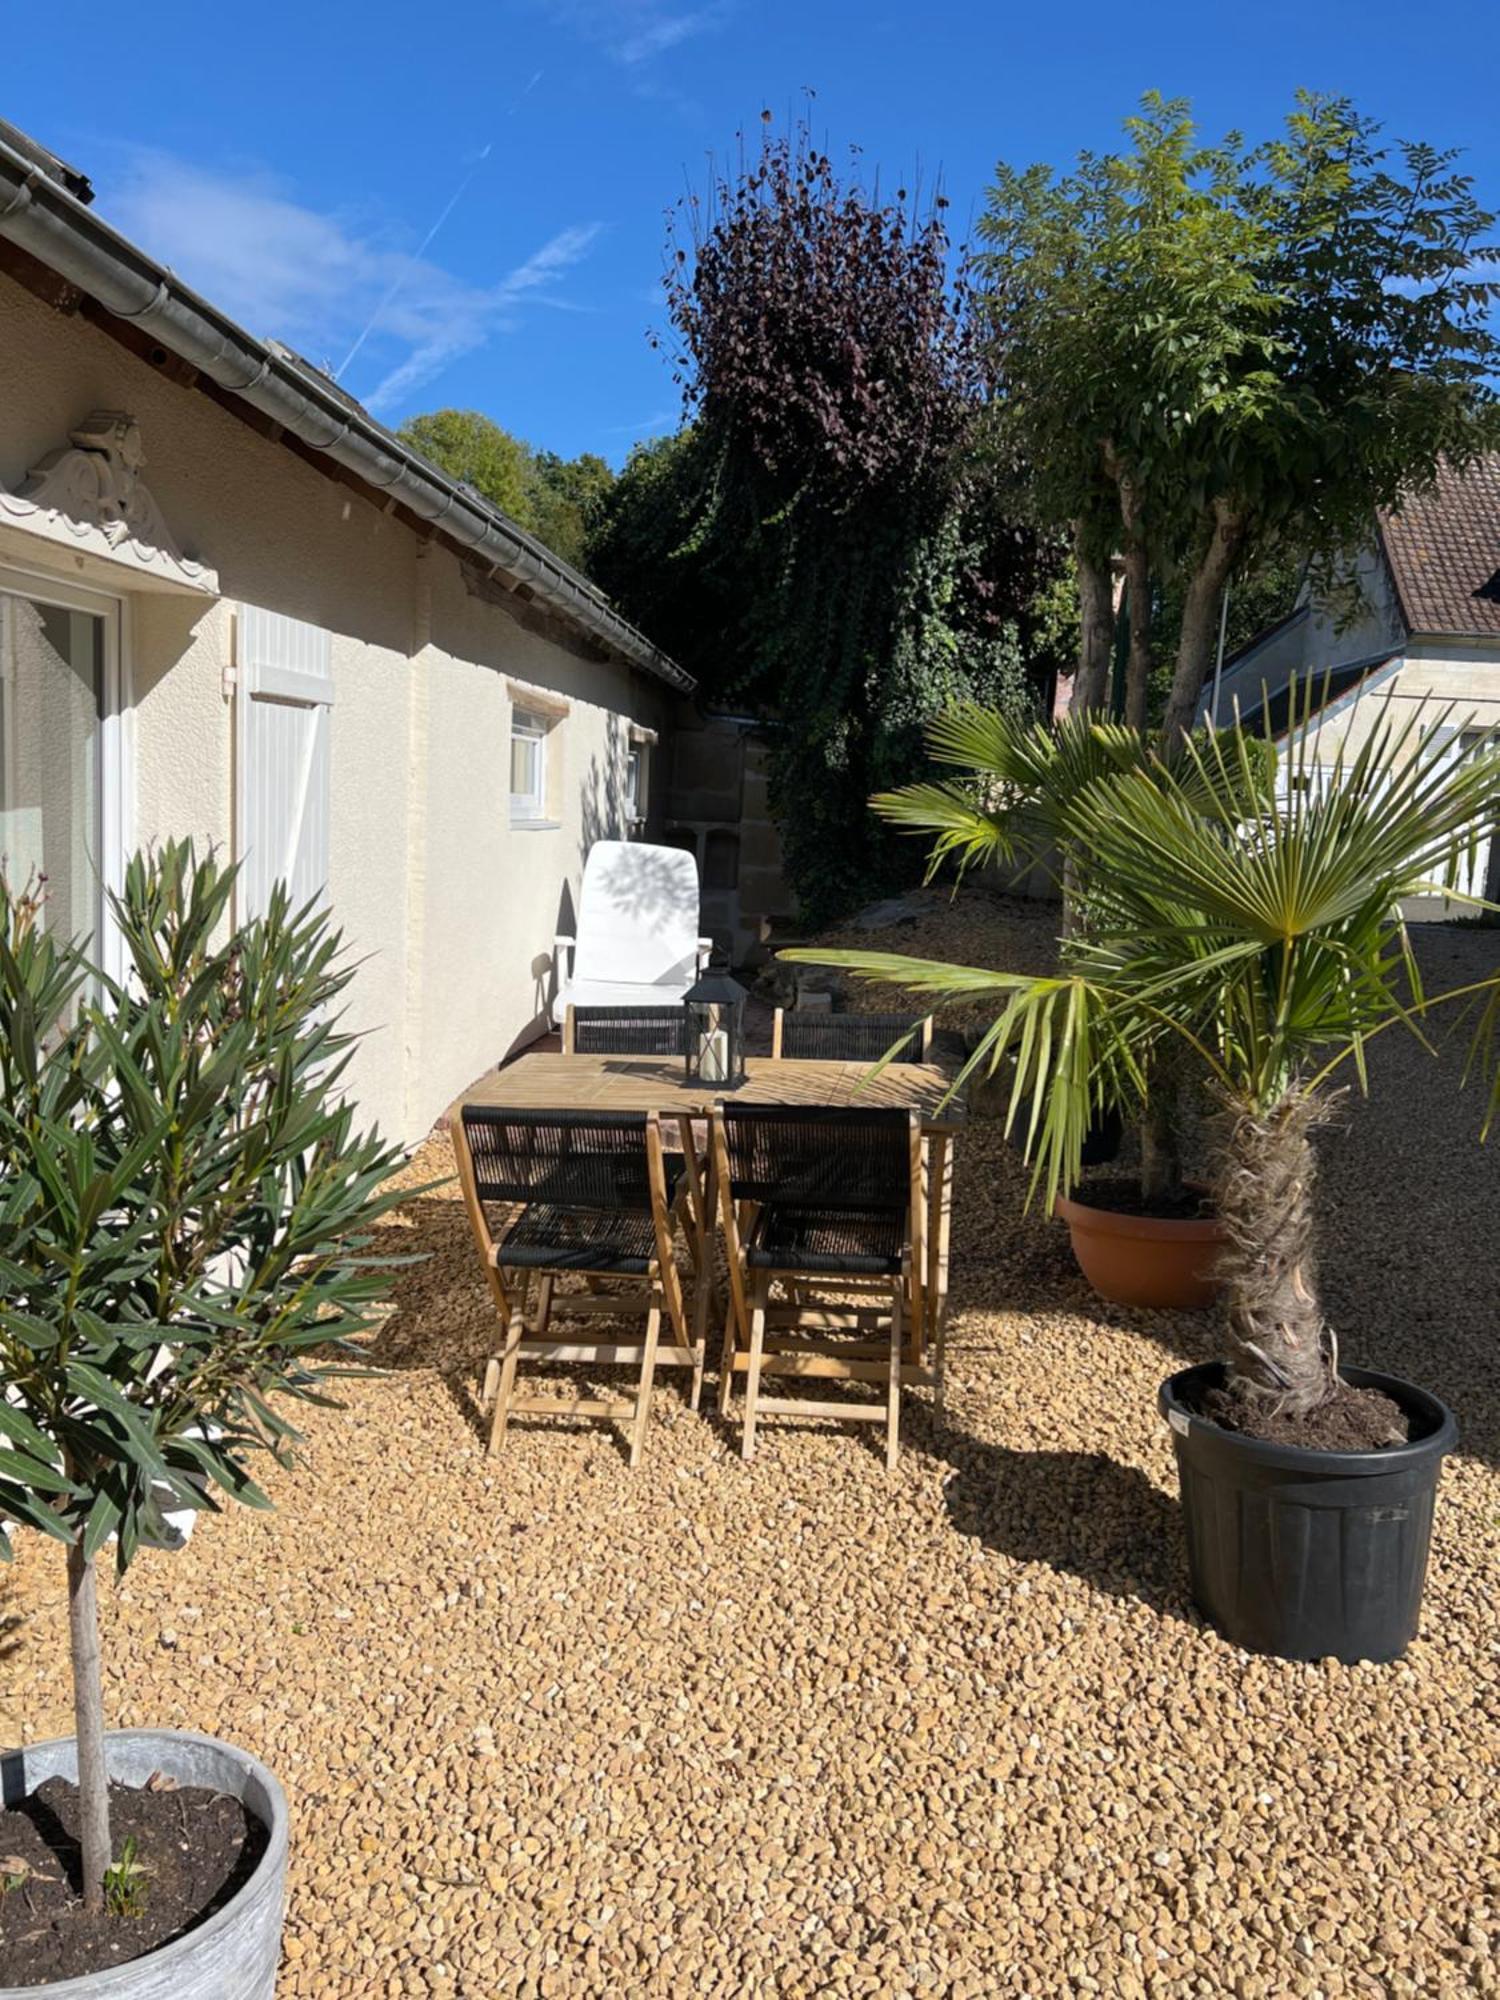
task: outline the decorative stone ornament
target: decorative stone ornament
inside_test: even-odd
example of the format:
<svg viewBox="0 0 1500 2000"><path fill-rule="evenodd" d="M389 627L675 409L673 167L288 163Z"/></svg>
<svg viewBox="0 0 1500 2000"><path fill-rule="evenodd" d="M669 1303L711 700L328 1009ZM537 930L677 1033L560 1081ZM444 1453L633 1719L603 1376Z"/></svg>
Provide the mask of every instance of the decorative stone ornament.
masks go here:
<svg viewBox="0 0 1500 2000"><path fill-rule="evenodd" d="M15 494L0 487L0 526L14 525L64 547L124 566L169 588L216 595L219 581L211 569L183 555L140 471L145 462L139 425L127 412L96 410L70 433L70 444L43 456Z"/></svg>

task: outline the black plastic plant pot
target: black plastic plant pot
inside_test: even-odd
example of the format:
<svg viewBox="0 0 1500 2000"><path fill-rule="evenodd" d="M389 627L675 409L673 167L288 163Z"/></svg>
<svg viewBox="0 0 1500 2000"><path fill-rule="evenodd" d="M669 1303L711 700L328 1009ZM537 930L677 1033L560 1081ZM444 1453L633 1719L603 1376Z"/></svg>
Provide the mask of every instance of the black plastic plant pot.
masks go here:
<svg viewBox="0 0 1500 2000"><path fill-rule="evenodd" d="M1346 1383L1382 1390L1408 1414L1413 1437L1405 1445L1370 1451L1327 1451L1273 1444L1226 1430L1197 1413L1203 1393L1224 1381L1221 1363L1185 1369L1162 1384L1158 1403L1174 1434L1193 1598L1230 1642L1251 1651L1292 1659L1386 1662L1399 1658L1417 1631L1441 1461L1458 1443L1457 1421L1439 1399L1399 1379L1352 1367L1340 1371Z"/></svg>

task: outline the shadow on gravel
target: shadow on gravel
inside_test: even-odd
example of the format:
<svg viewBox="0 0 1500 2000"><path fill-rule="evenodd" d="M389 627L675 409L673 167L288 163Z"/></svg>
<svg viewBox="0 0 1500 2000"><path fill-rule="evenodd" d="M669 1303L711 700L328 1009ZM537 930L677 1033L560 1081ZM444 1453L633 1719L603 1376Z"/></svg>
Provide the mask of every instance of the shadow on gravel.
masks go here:
<svg viewBox="0 0 1500 2000"><path fill-rule="evenodd" d="M25 1613L5 1610L6 1600L14 1588L7 1577L0 1576L0 1663L7 1661L21 1649L22 1636L27 1620Z"/></svg>
<svg viewBox="0 0 1500 2000"><path fill-rule="evenodd" d="M461 1415L480 1440L488 1441L488 1425L478 1409L478 1391L487 1362L499 1344L499 1324L461 1202L419 1195L402 1206L399 1223L389 1223L380 1233L380 1250L421 1260L396 1270L390 1287L393 1310L372 1341L368 1356L375 1365L389 1371L430 1370L439 1377Z"/></svg>
<svg viewBox="0 0 1500 2000"><path fill-rule="evenodd" d="M1001 1554L1068 1572L1117 1598L1141 1600L1163 1615L1187 1619L1190 1611L1178 1505L1141 1472L1100 1453L1017 1450L949 1435L941 1446L955 1468L943 1490L953 1527Z"/></svg>

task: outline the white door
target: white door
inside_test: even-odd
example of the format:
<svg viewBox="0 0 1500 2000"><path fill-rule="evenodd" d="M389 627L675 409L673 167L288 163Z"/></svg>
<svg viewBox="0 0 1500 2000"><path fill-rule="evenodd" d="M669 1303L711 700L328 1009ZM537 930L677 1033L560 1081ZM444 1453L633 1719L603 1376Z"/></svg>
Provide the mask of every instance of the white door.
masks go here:
<svg viewBox="0 0 1500 2000"><path fill-rule="evenodd" d="M74 939L115 977L123 971L120 942L106 905L106 893L121 886L125 819L119 708L120 605L117 600L46 579L0 569L0 868L16 893L30 886L40 901L41 923L56 935Z"/></svg>
<svg viewBox="0 0 1500 2000"><path fill-rule="evenodd" d="M334 698L329 634L316 627L246 605L237 613L237 799L238 917L242 921L265 914L274 882L286 880L294 909L327 898L329 866L330 726Z"/></svg>

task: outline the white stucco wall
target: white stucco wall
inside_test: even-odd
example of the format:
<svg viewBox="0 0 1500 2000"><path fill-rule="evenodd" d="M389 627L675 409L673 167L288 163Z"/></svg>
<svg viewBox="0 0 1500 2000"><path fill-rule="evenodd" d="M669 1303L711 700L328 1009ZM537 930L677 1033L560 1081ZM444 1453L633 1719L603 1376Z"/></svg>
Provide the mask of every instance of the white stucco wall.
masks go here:
<svg viewBox="0 0 1500 2000"><path fill-rule="evenodd" d="M457 560L202 395L173 383L84 321L59 315L0 275L0 483L12 487L95 406L129 410L142 428L146 481L184 549L217 569L222 596L213 602L124 590L131 714L134 843L187 832L232 850L234 834L233 707L223 673L233 660L233 605L248 602L321 627L332 635L330 896L334 915L361 963L351 995L350 1022L366 1034L350 1078L362 1110L390 1133L414 1141L465 1085L534 1029L546 999L543 963L591 839L618 832L628 720L660 727L667 691L616 664L595 664L524 628L502 605L470 595ZM512 830L509 812L510 684L531 685L565 710L555 728L558 827L549 831ZM56 550L38 542L34 568L63 575Z"/></svg>

